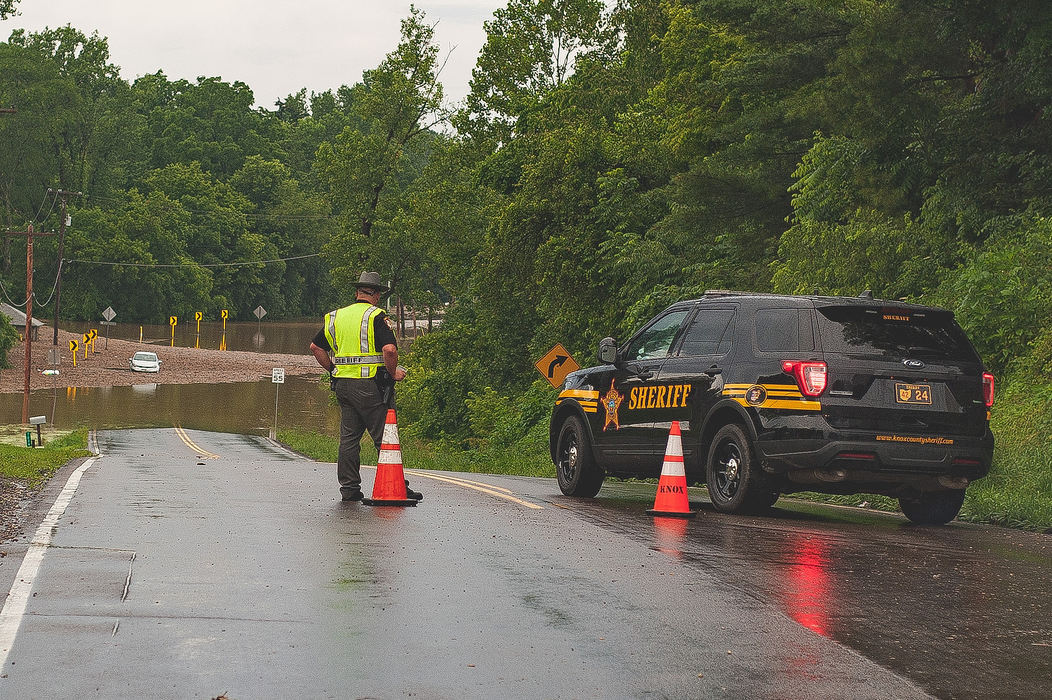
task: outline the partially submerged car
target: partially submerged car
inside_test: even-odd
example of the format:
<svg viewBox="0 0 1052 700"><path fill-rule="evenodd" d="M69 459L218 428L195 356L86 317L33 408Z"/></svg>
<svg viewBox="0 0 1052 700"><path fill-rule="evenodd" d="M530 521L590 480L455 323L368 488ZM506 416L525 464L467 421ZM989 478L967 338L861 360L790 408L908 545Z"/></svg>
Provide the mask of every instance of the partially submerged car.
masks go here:
<svg viewBox="0 0 1052 700"><path fill-rule="evenodd" d="M141 351L134 354L129 360L129 365L133 371L144 372L159 372L161 361L154 352Z"/></svg>

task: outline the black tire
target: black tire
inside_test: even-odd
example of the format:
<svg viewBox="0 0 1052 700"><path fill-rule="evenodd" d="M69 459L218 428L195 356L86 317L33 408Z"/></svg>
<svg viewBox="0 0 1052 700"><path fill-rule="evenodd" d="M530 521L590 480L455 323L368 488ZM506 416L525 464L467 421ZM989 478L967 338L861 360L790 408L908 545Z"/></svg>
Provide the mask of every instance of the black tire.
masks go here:
<svg viewBox="0 0 1052 700"><path fill-rule="evenodd" d="M900 497L899 501L901 510L911 522L920 525L943 525L956 518L963 504L965 496L965 489L938 491L920 493L910 497Z"/></svg>
<svg viewBox="0 0 1052 700"><path fill-rule="evenodd" d="M581 419L576 416L569 416L562 425L557 442L555 463L558 483L562 492L567 496L593 497L600 491L604 478L604 474L595 461L587 431Z"/></svg>
<svg viewBox="0 0 1052 700"><path fill-rule="evenodd" d="M744 430L738 424L728 424L717 432L710 446L706 467L706 481L710 499L716 510L727 513L757 513L769 509L778 498L778 492L765 486L762 482L749 440Z"/></svg>

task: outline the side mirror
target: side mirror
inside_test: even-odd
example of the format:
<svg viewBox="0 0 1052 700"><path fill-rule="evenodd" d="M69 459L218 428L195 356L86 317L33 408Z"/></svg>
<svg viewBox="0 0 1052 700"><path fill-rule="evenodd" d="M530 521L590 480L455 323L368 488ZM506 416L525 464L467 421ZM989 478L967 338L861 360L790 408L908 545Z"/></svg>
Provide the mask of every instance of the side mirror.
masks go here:
<svg viewBox="0 0 1052 700"><path fill-rule="evenodd" d="M618 359L617 352L617 347L615 339L611 337L606 337L600 341L598 349L598 358L601 363L606 364L617 364Z"/></svg>

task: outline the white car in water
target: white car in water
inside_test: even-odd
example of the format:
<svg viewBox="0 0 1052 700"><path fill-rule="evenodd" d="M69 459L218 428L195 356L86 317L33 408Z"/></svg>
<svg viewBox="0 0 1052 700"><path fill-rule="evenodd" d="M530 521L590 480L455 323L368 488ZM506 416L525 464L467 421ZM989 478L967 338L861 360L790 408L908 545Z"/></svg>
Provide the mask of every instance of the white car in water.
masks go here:
<svg viewBox="0 0 1052 700"><path fill-rule="evenodd" d="M137 352L129 360L129 365L133 371L144 372L158 372L161 363L155 352Z"/></svg>

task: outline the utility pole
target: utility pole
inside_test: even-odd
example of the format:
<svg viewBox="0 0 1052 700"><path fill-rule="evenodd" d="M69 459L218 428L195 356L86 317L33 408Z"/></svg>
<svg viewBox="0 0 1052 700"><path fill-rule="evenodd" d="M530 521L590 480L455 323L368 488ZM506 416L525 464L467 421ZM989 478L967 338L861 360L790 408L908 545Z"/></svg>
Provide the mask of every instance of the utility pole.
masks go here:
<svg viewBox="0 0 1052 700"><path fill-rule="evenodd" d="M29 401L31 370L32 315L33 295L33 237L54 235L53 233L35 232L30 224L28 230L21 232L7 232L7 235L23 235L27 237L27 275L26 288L27 300L26 304L25 343L24 392L22 414L22 424L28 424L29 418Z"/></svg>
<svg viewBox="0 0 1052 700"><path fill-rule="evenodd" d="M58 257L55 290L55 300L53 334L53 345L58 346L59 316L64 246L64 236L67 224L67 196L82 196L81 192L70 192L61 189L53 192L61 199L61 209L58 248Z"/></svg>

